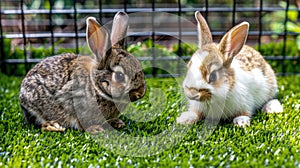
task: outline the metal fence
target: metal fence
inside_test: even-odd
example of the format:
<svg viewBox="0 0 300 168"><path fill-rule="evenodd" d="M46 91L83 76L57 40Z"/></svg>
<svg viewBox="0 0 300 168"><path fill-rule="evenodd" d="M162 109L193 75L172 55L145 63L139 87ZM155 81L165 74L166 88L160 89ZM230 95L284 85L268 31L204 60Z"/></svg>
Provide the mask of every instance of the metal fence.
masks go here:
<svg viewBox="0 0 300 168"><path fill-rule="evenodd" d="M135 0L113 1L101 0L97 1L87 0L77 0L73 1L61 0L12 0L10 1L0 1L0 39L1 69L2 73L15 74L10 72L15 70L20 65L26 73L30 67L46 56L55 55L60 49L73 48L72 52L81 53L81 46L85 44L85 18L88 16L94 16L104 24L110 21L116 12L120 11L124 11L131 15L138 17L148 17L148 19L140 19L134 22L136 18L132 18L132 24L142 24L148 28L132 29L128 34L127 43L128 45L149 40L150 46L155 48L156 44L163 45L167 48L175 44L178 46L175 52L178 57L165 57L152 50L150 57L138 57L142 61L149 61L153 68L159 61L173 61L179 71L174 75L179 76L183 75L182 67L178 62L179 59L188 60L191 55L185 55L183 41L188 41L192 43L196 43L196 26L185 24L184 19L196 24L193 17L194 11L199 10L207 19L212 31L212 34L217 41L230 27L244 20L248 21L251 25L249 33L248 44L256 47L256 49L261 51L278 49L277 54L273 52L264 52L263 54L267 60L272 61L272 66L275 67L278 75L300 74L298 67L300 61L297 43L300 49L300 42L298 18L299 7L297 9L297 2L287 0L283 2L274 0L266 1L260 0L241 2L236 0L223 2L222 0L215 0L211 1L205 0L175 0L162 0L158 2L153 0L145 1ZM165 14L165 13L179 16L177 20L169 20L161 31L159 27L164 25L156 25L157 13ZM151 76L170 76L170 74L165 74L154 68L151 72ZM34 53L42 55L35 58ZM138 23L142 20L146 23ZM289 27L297 26L293 29ZM42 50L37 53L37 49ZM288 52L291 50L295 52Z"/></svg>

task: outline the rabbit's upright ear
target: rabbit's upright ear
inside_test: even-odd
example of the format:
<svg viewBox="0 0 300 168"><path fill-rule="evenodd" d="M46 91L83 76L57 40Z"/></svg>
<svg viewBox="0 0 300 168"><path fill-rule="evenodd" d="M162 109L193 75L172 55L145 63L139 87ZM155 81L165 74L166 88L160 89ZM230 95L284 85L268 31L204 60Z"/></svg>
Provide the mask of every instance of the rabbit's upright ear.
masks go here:
<svg viewBox="0 0 300 168"><path fill-rule="evenodd" d="M199 11L196 11L195 13L195 17L197 21L198 35L198 48L202 48L202 46L206 45L204 44L208 44L213 42L211 33L208 25L204 18Z"/></svg>
<svg viewBox="0 0 300 168"><path fill-rule="evenodd" d="M109 34L107 30L97 22L97 20L93 17L88 17L86 21L87 26L86 33L87 42L90 49L96 57L96 58L99 63L103 62L106 58L105 58L108 51L111 47L111 43L109 38Z"/></svg>
<svg viewBox="0 0 300 168"><path fill-rule="evenodd" d="M224 66L227 67L229 67L235 55L237 55L243 47L246 41L248 35L249 23L247 22L243 22L238 25L237 25L227 32L221 40L220 44L219 45L219 49L222 54L224 62Z"/></svg>
<svg viewBox="0 0 300 168"><path fill-rule="evenodd" d="M112 28L111 37L112 46L125 49L124 48L125 46L125 40L128 27L128 23L129 19L128 15L124 12L118 12L115 16L113 22Z"/></svg>

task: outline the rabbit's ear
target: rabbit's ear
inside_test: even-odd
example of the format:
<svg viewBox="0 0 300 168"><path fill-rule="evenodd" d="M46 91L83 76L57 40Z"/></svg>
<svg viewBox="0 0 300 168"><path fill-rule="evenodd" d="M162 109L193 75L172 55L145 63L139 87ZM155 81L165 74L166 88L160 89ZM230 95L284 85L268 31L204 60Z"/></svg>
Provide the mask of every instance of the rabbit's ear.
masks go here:
<svg viewBox="0 0 300 168"><path fill-rule="evenodd" d="M128 27L128 22L129 18L127 14L124 12L118 12L115 16L113 22L111 35L111 39L112 45L119 48L123 48L124 50L125 44L125 40Z"/></svg>
<svg viewBox="0 0 300 168"><path fill-rule="evenodd" d="M246 41L248 35L249 23L247 22L243 22L238 25L234 27L228 32L227 32L221 40L220 44L219 45L219 49L222 54L224 62L224 66L227 67L229 67L235 55L237 55L243 47Z"/></svg>
<svg viewBox="0 0 300 168"><path fill-rule="evenodd" d="M211 33L208 25L204 18L199 11L196 11L195 13L195 17L197 21L198 35L198 48L202 48L202 46L206 45L204 44L208 44L213 42Z"/></svg>
<svg viewBox="0 0 300 168"><path fill-rule="evenodd" d="M105 26L101 26L94 17L88 17L86 21L87 26L86 33L87 42L90 49L96 57L97 61L100 63L104 61L106 56L106 52L111 48L111 44L110 42L109 35L108 31L103 27Z"/></svg>

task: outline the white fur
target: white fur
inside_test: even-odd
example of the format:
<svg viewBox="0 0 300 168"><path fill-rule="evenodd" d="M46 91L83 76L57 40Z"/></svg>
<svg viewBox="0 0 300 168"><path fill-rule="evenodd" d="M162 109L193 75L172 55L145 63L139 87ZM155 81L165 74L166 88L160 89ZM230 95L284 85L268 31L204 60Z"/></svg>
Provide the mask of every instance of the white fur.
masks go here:
<svg viewBox="0 0 300 168"><path fill-rule="evenodd" d="M209 89L212 93L212 99L208 102L201 102L193 100L189 100L189 108L188 112L184 112L177 120L178 123L191 123L197 122L194 120L200 120L195 117L195 113L200 113L210 118L217 119L225 119L235 115L235 113L246 112L250 114L250 117L254 113L256 109L262 106L267 100L271 99L269 90L267 80L260 69L254 69L250 72L244 71L240 66L238 60L233 60L231 66L235 72L235 79L236 81L232 90L229 92L229 85L225 83L218 88L214 88L206 83L203 78L199 70L199 62L197 62L201 60L197 59L192 59L192 64L191 64L186 77L183 83L183 87L205 88ZM234 120L235 125L243 127L250 124L250 119L247 115L242 117ZM207 55L201 55L205 57ZM248 117L249 119L244 119ZM195 60L196 63L193 62Z"/></svg>
<svg viewBox="0 0 300 168"><path fill-rule="evenodd" d="M241 111L245 111L245 110L253 114L255 109L256 109L261 106L269 99L270 99L269 90L267 80L260 69L254 69L250 72L247 72L240 68L240 66L237 62L239 61L234 60L232 63L232 68L234 68L236 82L229 99L230 101L230 97L232 101L230 106L234 106L232 110Z"/></svg>
<svg viewBox="0 0 300 168"><path fill-rule="evenodd" d="M283 107L279 101L278 99L275 99L268 101L264 106L262 110L267 113L279 113L283 112Z"/></svg>
<svg viewBox="0 0 300 168"><path fill-rule="evenodd" d="M245 127L250 125L250 117L246 116L239 116L235 118L234 118L233 122L235 126L241 127Z"/></svg>
<svg viewBox="0 0 300 168"><path fill-rule="evenodd" d="M191 87L200 88L207 87L207 83L202 80L198 80L204 78L202 75L202 74L199 69L199 65L201 65L204 59L208 54L208 52L198 52L194 54L191 59L191 64L188 72L187 73L186 77L183 83L183 87Z"/></svg>
<svg viewBox="0 0 300 168"><path fill-rule="evenodd" d="M201 65L205 65L204 60L206 60L210 50L204 51L199 51L206 45L215 45L211 39L211 36L209 28L205 20L199 12L195 12L195 17L198 23L199 50L192 56L189 69L183 83L183 87L187 97L193 99L198 97L197 90L206 89L211 92L211 96L209 100L202 102L201 101L189 100L189 110L178 118L177 122L182 123L190 122L190 120L195 120L195 116L202 116L212 119L225 119L235 117L234 124L242 127L250 125L250 118L257 108L261 107L266 102L274 97L277 91L276 79L272 79L274 84L272 87L268 82L267 77L263 74L262 69L255 68L248 71L241 67L242 63L238 59L234 59L230 62L232 57L237 58L241 56L249 54L250 47L243 48L248 35L249 25L246 21L229 30L217 46L216 50L220 50L209 54L219 54L219 60L208 60L213 64L216 62L223 61L224 68L228 68L229 65L233 70L234 78L219 78L217 83L210 84L207 82L209 77L207 76L202 76L202 72L200 72ZM275 102L268 106L272 107L270 111L280 109L279 102ZM214 66L212 64L209 71L213 70ZM220 71L224 70L226 74L226 70L220 68ZM242 55L231 55L238 53ZM204 32L207 36L202 36ZM215 57L211 57L211 59L215 59ZM235 80L233 81L226 81L227 80ZM192 115L193 112L197 115ZM233 86L230 85L234 82ZM267 63L266 66L270 66ZM219 81L223 79L224 81Z"/></svg>
<svg viewBox="0 0 300 168"><path fill-rule="evenodd" d="M177 123L184 124L192 124L196 123L199 119L198 115L195 113L191 111L189 111L185 112L181 113L181 114L176 120Z"/></svg>

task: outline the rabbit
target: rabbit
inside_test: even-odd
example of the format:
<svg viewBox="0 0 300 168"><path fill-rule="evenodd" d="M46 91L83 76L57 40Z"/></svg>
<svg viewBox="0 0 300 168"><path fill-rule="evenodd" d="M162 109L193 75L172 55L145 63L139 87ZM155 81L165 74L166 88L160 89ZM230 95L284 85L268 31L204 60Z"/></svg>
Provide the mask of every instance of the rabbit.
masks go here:
<svg viewBox="0 0 300 168"><path fill-rule="evenodd" d="M233 121L234 125L240 127L245 127L250 125L250 119L257 110L262 107L265 112L270 113L279 113L284 110L278 99L274 99L278 91L276 77L270 65L266 62L261 54L257 51L249 46L245 45L246 39L248 35L249 23L244 21L231 29L223 36L219 44L214 43L212 37L209 27L207 23L199 11L195 11L195 17L197 21L198 35L198 50L192 56L187 65L187 72L182 85L184 94L188 101L189 106L187 112L182 112L175 122L182 124L193 124L201 119L205 118L211 121L226 120Z"/></svg>
<svg viewBox="0 0 300 168"><path fill-rule="evenodd" d="M34 66L27 74L22 82L19 95L20 104L27 122L31 123L45 131L58 131L63 132L67 128L72 128L93 133L97 133L105 130L104 125L110 124L116 128L123 128L124 122L118 119L118 115L130 101L136 101L144 96L146 89L146 85L141 64L136 58L125 50L124 41L127 32L129 16L124 12L118 12L114 17L111 34L92 17L87 17L86 22L87 26L86 31L86 37L87 43L94 57L82 55L70 54L70 53L49 57Z"/></svg>

